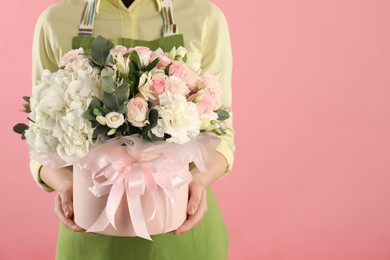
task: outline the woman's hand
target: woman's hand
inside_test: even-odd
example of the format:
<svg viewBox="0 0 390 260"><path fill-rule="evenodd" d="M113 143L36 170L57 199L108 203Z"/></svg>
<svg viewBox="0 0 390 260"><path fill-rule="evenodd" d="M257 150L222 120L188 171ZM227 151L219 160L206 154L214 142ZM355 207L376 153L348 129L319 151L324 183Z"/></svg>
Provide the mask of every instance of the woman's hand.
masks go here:
<svg viewBox="0 0 390 260"><path fill-rule="evenodd" d="M187 210L188 217L186 221L176 230L174 232L175 235L178 235L188 231L201 221L207 211L207 207L206 188L210 185L215 181L223 177L227 166L227 162L223 155L218 152L215 152L213 163L209 169L205 172L199 172L195 166L191 171L193 176L193 181L189 185L189 200Z"/></svg>
<svg viewBox="0 0 390 260"><path fill-rule="evenodd" d="M55 215L60 222L67 228L75 232L84 232L85 230L76 225L73 219L73 186L72 182L67 182L69 183L64 183L61 188L58 192L55 198L55 206L54 211Z"/></svg>
<svg viewBox="0 0 390 260"><path fill-rule="evenodd" d="M207 202L205 186L202 182L199 174L195 174L193 177L193 181L189 184L189 200L187 210L188 217L186 221L178 229L174 231L174 234L177 235L181 234L191 229L200 222L204 215L207 211Z"/></svg>
<svg viewBox="0 0 390 260"><path fill-rule="evenodd" d="M85 231L74 223L73 219L73 176L72 167L67 167L55 169L48 168L43 166L40 171L40 176L43 182L48 185L56 191L58 192L55 198L55 202L54 211L55 215L62 224L69 229L76 232L81 232Z"/></svg>

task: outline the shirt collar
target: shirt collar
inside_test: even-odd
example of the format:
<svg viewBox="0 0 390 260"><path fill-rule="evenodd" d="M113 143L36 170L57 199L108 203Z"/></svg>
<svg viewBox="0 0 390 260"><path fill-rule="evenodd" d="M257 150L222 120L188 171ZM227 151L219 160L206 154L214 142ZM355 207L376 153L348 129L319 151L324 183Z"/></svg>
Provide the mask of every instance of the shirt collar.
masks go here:
<svg viewBox="0 0 390 260"><path fill-rule="evenodd" d="M97 2L96 9L96 13L99 13L100 9L101 2L105 0L96 0ZM161 10L161 0L153 0L156 2L158 11L160 12ZM112 1L116 1L117 2L122 0L110 0ZM87 0L90 1L94 1L92 0ZM134 0L137 1L141 1L139 0Z"/></svg>

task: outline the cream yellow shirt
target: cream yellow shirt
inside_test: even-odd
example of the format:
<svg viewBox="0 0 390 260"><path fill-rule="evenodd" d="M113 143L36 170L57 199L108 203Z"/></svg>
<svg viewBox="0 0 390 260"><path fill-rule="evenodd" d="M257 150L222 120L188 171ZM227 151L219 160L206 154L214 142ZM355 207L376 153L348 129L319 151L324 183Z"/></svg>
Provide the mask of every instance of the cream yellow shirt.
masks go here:
<svg viewBox="0 0 390 260"><path fill-rule="evenodd" d="M224 105L231 106L232 102L232 88L231 84L232 68L232 58L229 31L226 19L221 10L208 0L173 0L173 14L180 33L184 35L185 47L188 51L187 62L193 64L200 64L200 72L208 72L216 74L222 86L222 100ZM33 84L38 80L43 69L54 71L59 68L60 57L71 49L73 35L77 35L82 12L86 2L85 0L64 0L45 10L40 16L36 25L33 44ZM99 0L94 27L93 36L101 35L107 38L129 38L147 40L154 40L162 37L162 30L163 22L161 17L159 0L137 0L127 9L120 0ZM235 146L234 141L234 131L232 127L232 119L227 120L226 135L220 136L221 142L217 149L225 158L228 164L226 173L231 171L233 163ZM39 176L40 163L30 159L30 167L33 177L42 188L48 191L53 190L43 183Z"/></svg>

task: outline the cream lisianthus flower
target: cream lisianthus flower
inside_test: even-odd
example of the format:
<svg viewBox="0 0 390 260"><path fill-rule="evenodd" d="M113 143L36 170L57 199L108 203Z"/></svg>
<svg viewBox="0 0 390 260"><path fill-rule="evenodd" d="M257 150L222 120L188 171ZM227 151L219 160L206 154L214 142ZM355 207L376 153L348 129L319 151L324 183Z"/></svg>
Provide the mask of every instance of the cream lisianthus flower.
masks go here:
<svg viewBox="0 0 390 260"><path fill-rule="evenodd" d="M117 128L121 126L125 121L123 114L120 114L116 112L110 112L105 116L106 124L108 127L113 128Z"/></svg>

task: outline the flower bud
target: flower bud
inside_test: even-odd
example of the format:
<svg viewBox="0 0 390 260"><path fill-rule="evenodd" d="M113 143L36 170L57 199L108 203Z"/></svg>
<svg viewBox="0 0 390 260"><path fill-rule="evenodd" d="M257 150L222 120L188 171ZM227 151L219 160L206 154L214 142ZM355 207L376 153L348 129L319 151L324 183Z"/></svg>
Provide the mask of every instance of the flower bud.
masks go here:
<svg viewBox="0 0 390 260"><path fill-rule="evenodd" d="M100 115L99 114L96 118L96 120L99 124L104 125L106 125L106 120L104 116Z"/></svg>
<svg viewBox="0 0 390 260"><path fill-rule="evenodd" d="M113 135L116 133L117 129L115 128L114 128L109 131L107 133L108 136Z"/></svg>
<svg viewBox="0 0 390 260"><path fill-rule="evenodd" d="M100 110L96 108L93 110L93 114L96 116L102 115Z"/></svg>

